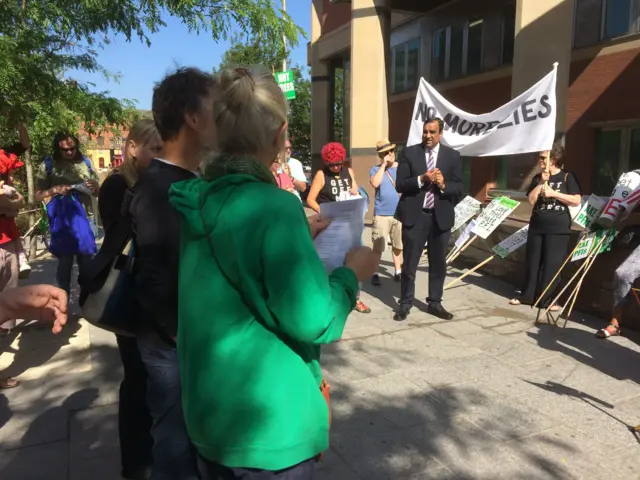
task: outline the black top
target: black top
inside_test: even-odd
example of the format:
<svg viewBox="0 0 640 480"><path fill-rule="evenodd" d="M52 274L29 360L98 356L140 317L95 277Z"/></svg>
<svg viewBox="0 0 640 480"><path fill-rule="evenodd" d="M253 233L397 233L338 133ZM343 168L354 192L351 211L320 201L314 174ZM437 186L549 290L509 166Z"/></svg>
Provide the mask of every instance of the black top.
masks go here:
<svg viewBox="0 0 640 480"><path fill-rule="evenodd" d="M434 209L435 219L439 228L445 231L451 229L454 224L454 207L464 195L464 186L462 178L462 165L459 152L440 143L436 166L441 171L444 178L445 188L442 193L438 188L433 189L433 185L424 185L420 189L417 178L427 172L427 159L425 147L420 144L404 148L399 158L396 176L396 191L402 194L398 204L395 217L405 226L412 227L422 213L426 192L431 189L435 196Z"/></svg>
<svg viewBox="0 0 640 480"><path fill-rule="evenodd" d="M352 179L348 167L343 166L337 175L330 171L326 168L322 171L324 175L324 185L317 197L317 203L320 204L338 201L349 197L352 186Z"/></svg>
<svg viewBox="0 0 640 480"><path fill-rule="evenodd" d="M123 215L122 205L126 191L129 188L123 175L116 171L105 179L101 186L99 196L99 212L105 232L106 237L109 231Z"/></svg>
<svg viewBox="0 0 640 480"><path fill-rule="evenodd" d="M552 234L567 234L571 232L571 225L572 221L567 205L555 198L551 199L546 198L540 195L533 209L530 221L530 232ZM549 179L549 187L558 192L571 195L580 194L581 190L576 178L573 174L560 170L557 174L551 175ZM537 174L533 179L527 191L527 195L541 183L541 174Z"/></svg>
<svg viewBox="0 0 640 480"><path fill-rule="evenodd" d="M141 177L135 186L130 210L135 238L134 243L135 253L134 274L136 289L136 301L142 325L150 327L164 337L176 337L178 318L178 270L180 239L181 216L169 203L169 189L173 183L196 178L194 173L183 168L154 159L148 169Z"/></svg>
<svg viewBox="0 0 640 480"><path fill-rule="evenodd" d="M6 153L13 154L17 156L20 156L26 152L28 150L19 142L18 142L8 146L0 146L0 149L5 151Z"/></svg>

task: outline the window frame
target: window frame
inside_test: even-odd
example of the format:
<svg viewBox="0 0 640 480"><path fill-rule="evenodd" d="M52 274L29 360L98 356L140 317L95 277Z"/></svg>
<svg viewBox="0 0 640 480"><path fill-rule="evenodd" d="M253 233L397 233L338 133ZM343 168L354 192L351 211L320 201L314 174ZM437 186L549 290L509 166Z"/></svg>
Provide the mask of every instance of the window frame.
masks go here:
<svg viewBox="0 0 640 480"><path fill-rule="evenodd" d="M623 173L628 172L630 168L631 148L631 136L633 130L640 130L640 122L629 123L625 122L623 123L614 123L595 126L596 133L599 132L621 132L621 135L619 149L619 159L616 172L615 173L615 178L619 178ZM597 158L594 158L594 174L597 175L598 173L596 168L597 164ZM596 183L595 178L591 189L595 192ZM597 149L594 141L594 153L597 153Z"/></svg>
<svg viewBox="0 0 640 480"><path fill-rule="evenodd" d="M576 39L578 32L577 28L578 20L578 2L581 0L574 0L573 9L573 33L572 44L573 48L583 48L588 48L603 42L619 39L640 33L640 0L630 0L629 23L627 32L621 35L609 37L606 35L607 19L607 11L608 3L612 0L600 0L600 22L598 36L598 41L594 44L585 45L576 47ZM635 15L635 20L631 21L634 17Z"/></svg>
<svg viewBox="0 0 640 480"><path fill-rule="evenodd" d="M467 77L471 75L476 75L485 71L484 66L484 57L485 41L484 37L485 17L475 17L458 23L437 29L432 33L432 46L431 51L432 65L430 74L430 78L434 78L437 82L445 82ZM469 75L468 70L469 34L470 25L476 22L482 23L482 33L480 37L481 44L480 47L480 70ZM460 25L463 24L462 38L461 75L456 77L450 77L451 63L451 46L452 28ZM444 38L445 48L444 59L445 57L444 67L444 71L441 79L439 78L435 79L435 68L436 63L435 49L436 43L435 38L441 30L445 32Z"/></svg>
<svg viewBox="0 0 640 480"><path fill-rule="evenodd" d="M406 41L398 44L391 48L391 94L397 94L415 90L419 84L421 73L421 66L422 62L421 57L421 37L417 36ZM418 64L417 65L417 80L415 85L408 85L409 59L409 46L416 41L418 54L417 57ZM397 72L396 55L398 50L404 49L404 64L402 68L404 75L403 87L400 90L396 89L396 78Z"/></svg>

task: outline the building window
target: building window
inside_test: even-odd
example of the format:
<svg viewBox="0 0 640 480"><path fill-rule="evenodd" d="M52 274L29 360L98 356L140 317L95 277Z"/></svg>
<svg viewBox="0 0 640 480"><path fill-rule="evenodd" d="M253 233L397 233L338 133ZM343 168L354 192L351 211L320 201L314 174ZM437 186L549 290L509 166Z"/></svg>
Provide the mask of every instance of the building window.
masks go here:
<svg viewBox="0 0 640 480"><path fill-rule="evenodd" d="M606 196L610 195L619 178L623 173L640 168L640 126L624 128L601 129L596 132L595 152L596 156L595 167L595 180L594 191L596 195Z"/></svg>
<svg viewBox="0 0 640 480"><path fill-rule="evenodd" d="M516 9L515 2L504 9L504 14L502 54L502 62L505 66L513 63L515 35L515 29Z"/></svg>
<svg viewBox="0 0 640 480"><path fill-rule="evenodd" d="M575 0L574 41L574 47L579 48L595 44L601 41L620 37L640 31L640 0Z"/></svg>
<svg viewBox="0 0 640 480"><path fill-rule="evenodd" d="M100 136L98 136L97 139L97 144L99 147L103 147L104 145L104 137Z"/></svg>
<svg viewBox="0 0 640 480"><path fill-rule="evenodd" d="M104 169L105 167L105 162L104 157L99 157L99 167L100 169Z"/></svg>
<svg viewBox="0 0 640 480"><path fill-rule="evenodd" d="M450 80L477 73L482 72L483 40L483 34L484 20L476 19L469 22L455 25L436 31L434 35L433 48L433 63L432 76L434 81Z"/></svg>
<svg viewBox="0 0 640 480"><path fill-rule="evenodd" d="M420 58L420 39L413 39L413 40L400 44L392 48L392 92L396 93L413 90L417 87L419 79L420 65L419 56Z"/></svg>

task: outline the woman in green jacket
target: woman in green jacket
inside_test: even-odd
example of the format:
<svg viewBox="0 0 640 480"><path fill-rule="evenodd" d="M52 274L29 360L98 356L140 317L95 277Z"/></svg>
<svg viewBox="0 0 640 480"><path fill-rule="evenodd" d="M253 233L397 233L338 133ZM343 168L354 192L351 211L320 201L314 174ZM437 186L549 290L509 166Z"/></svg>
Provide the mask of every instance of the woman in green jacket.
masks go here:
<svg viewBox="0 0 640 480"><path fill-rule="evenodd" d="M183 216L180 259L178 348L185 417L189 433L211 479L312 479L315 459L329 445L329 411L321 390L320 346L340 339L348 315L355 305L358 282L372 276L375 263L370 248L358 248L347 255L344 266L328 275L313 246L313 237L328 224L316 218L308 222L298 198L277 186L268 168L284 147L287 124L287 107L281 91L268 71L254 76L243 68L221 73L219 99L213 110L221 152L206 165L203 178L175 184L170 191L171 202Z"/></svg>

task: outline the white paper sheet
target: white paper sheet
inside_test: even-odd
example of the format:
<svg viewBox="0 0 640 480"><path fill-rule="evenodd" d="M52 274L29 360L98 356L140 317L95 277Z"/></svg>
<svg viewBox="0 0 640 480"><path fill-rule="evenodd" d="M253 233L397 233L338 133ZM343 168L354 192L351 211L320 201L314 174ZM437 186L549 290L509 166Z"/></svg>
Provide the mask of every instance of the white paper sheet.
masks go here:
<svg viewBox="0 0 640 480"><path fill-rule="evenodd" d="M345 256L352 249L361 245L364 228L364 216L366 209L366 201L362 197L351 200L327 203L320 205L322 216L332 220L330 225L315 238L314 245L327 271L330 272L339 267L344 265Z"/></svg>

